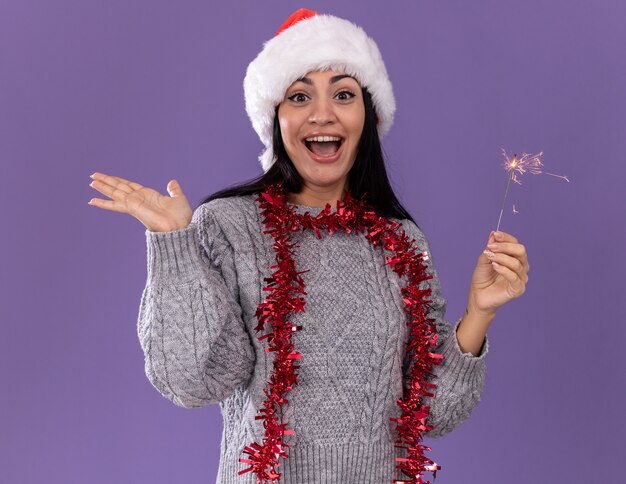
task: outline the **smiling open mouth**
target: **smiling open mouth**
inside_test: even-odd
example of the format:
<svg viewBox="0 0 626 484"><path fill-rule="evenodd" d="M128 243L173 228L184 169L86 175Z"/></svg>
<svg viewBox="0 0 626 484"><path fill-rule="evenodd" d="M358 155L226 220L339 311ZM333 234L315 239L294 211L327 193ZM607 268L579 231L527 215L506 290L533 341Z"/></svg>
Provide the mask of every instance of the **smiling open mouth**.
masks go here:
<svg viewBox="0 0 626 484"><path fill-rule="evenodd" d="M318 156L325 157L330 157L336 154L344 140L342 139L338 141L304 141L307 148L313 153Z"/></svg>

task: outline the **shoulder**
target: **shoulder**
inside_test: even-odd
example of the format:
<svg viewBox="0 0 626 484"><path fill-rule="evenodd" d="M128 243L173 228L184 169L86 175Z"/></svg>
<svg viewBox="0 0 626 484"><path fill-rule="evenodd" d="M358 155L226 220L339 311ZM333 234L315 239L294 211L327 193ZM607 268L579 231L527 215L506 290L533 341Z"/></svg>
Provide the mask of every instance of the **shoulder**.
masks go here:
<svg viewBox="0 0 626 484"><path fill-rule="evenodd" d="M429 250L429 246L427 238L423 231L412 221L409 219L402 219L390 218L389 220L397 223L400 227L400 231L404 231L405 235L410 239L413 239L419 248L423 250Z"/></svg>
<svg viewBox="0 0 626 484"><path fill-rule="evenodd" d="M429 284L434 284L438 289L438 274L436 270L430 245L428 239L424 233L415 223L408 219L400 219L390 218L389 220L394 221L401 225L400 229L400 233L404 232L415 249L415 253L419 253L426 252L426 257L422 260L426 266L427 272L431 274L434 280Z"/></svg>
<svg viewBox="0 0 626 484"><path fill-rule="evenodd" d="M192 221L200 225L217 225L225 230L231 227L242 226L246 224L251 215L255 213L256 209L255 199L258 197L255 193L251 195L237 196L214 199L208 202L202 204L196 208L193 214Z"/></svg>

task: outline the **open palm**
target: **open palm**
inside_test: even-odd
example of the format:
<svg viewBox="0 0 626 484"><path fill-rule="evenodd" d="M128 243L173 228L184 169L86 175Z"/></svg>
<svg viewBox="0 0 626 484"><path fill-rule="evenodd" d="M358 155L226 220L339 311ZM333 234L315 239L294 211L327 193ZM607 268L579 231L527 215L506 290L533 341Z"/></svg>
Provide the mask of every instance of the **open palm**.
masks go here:
<svg viewBox="0 0 626 484"><path fill-rule="evenodd" d="M165 196L153 189L119 177L96 172L90 177L94 180L90 183L91 187L110 198L111 200L92 198L89 204L108 210L128 214L138 219L147 229L157 232L175 231L187 227L191 221L193 212L186 197L183 193L182 189L175 179L169 181L167 188L169 196Z"/></svg>

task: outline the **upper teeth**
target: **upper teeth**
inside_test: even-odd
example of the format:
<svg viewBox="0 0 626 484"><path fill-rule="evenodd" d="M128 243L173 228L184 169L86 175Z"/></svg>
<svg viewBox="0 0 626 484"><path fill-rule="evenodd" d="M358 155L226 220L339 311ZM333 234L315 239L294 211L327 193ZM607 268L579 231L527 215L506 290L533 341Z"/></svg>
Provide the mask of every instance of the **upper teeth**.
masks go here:
<svg viewBox="0 0 626 484"><path fill-rule="evenodd" d="M328 136L317 136L315 137L306 138L307 143L308 142L324 142L335 141L339 141L342 139L338 137Z"/></svg>

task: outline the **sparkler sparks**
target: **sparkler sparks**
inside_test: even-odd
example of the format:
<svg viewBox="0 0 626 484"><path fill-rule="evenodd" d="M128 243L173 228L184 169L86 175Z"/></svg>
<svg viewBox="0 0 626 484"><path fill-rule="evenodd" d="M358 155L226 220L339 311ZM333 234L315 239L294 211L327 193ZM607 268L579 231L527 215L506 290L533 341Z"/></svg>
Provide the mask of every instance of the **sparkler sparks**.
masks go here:
<svg viewBox="0 0 626 484"><path fill-rule="evenodd" d="M543 171L542 168L544 166L542 162L543 152L532 154L523 153L518 160L516 153L511 159L502 147L501 151L505 159L503 166L508 171L507 183L496 230L498 232L508 192L511 180L520 185L522 184L518 176L521 176L528 172L532 174L544 174L560 178L570 183L569 177L563 175L559 175ZM519 213L513 205L513 214Z"/></svg>

